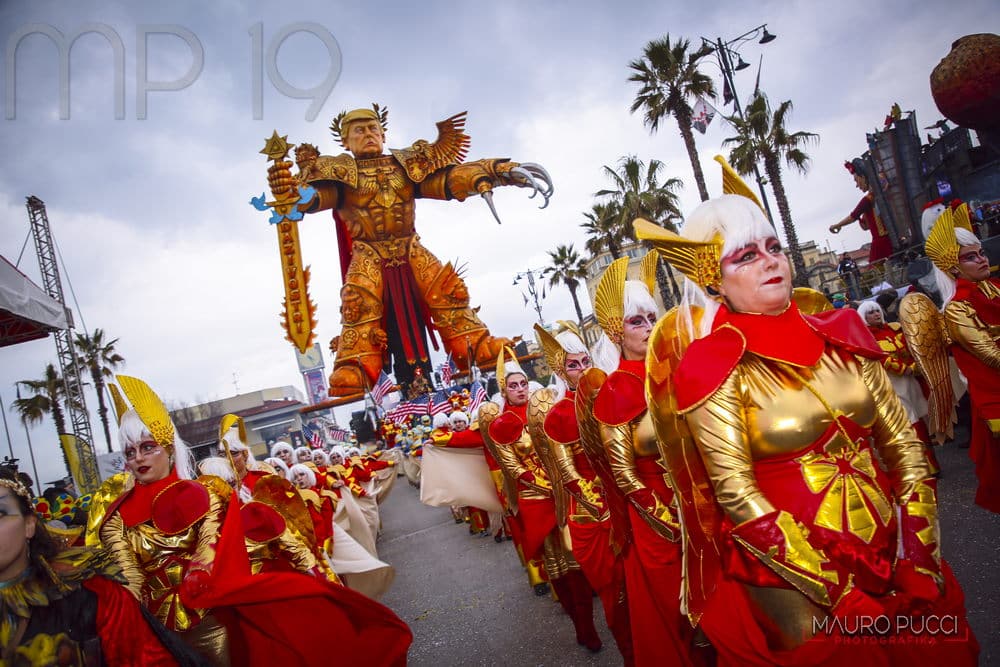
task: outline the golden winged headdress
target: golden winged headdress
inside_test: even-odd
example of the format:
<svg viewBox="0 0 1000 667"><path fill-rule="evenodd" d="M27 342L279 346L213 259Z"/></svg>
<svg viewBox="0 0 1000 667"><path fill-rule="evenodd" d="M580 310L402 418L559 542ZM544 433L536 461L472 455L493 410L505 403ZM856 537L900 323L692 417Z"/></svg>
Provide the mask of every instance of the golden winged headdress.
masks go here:
<svg viewBox="0 0 1000 667"><path fill-rule="evenodd" d="M963 204L953 211L949 206L945 208L935 222L929 233L925 242L925 250L927 255L938 269L949 275L958 265L958 258L960 246L957 240L955 232L956 228L962 228L973 231L970 225L967 204Z"/></svg>
<svg viewBox="0 0 1000 667"><path fill-rule="evenodd" d="M113 407L118 425L120 425L122 417L129 407L117 386L113 383L108 383L108 387L112 396L113 402Z"/></svg>
<svg viewBox="0 0 1000 667"><path fill-rule="evenodd" d="M143 381L137 378L117 374L117 381L132 407L151 434L156 442L169 452L173 452L175 431L173 423L165 406L155 392Z"/></svg>
<svg viewBox="0 0 1000 667"><path fill-rule="evenodd" d="M518 364L516 355L510 347L504 346L501 350L498 356L496 371L496 378L501 395L505 397L507 375L512 373L514 369L506 367L510 364L518 369L516 370L527 377L527 376ZM506 359L509 355L509 361Z"/></svg>
<svg viewBox="0 0 1000 667"><path fill-rule="evenodd" d="M643 219L639 218L632 222L637 237L642 240L649 241L657 252L674 267L703 289L713 286L718 286L721 281L721 256L724 242L720 234L716 234L711 240L702 242L690 240ZM738 175L721 155L716 155L714 159L720 164L722 171L723 194L739 195L751 200L763 211L760 201L743 179Z"/></svg>
<svg viewBox="0 0 1000 667"><path fill-rule="evenodd" d="M629 260L627 256L615 260L606 268L597 285L594 296L594 310L596 318L603 331L613 342L620 343L622 339L624 318L624 290Z"/></svg>
<svg viewBox="0 0 1000 667"><path fill-rule="evenodd" d="M576 335L582 342L583 338L576 324L565 320L559 320L556 324L556 329L554 333L549 331L537 323L534 326L546 363L553 372L566 382L565 367L567 353L555 336L565 331L569 331Z"/></svg>

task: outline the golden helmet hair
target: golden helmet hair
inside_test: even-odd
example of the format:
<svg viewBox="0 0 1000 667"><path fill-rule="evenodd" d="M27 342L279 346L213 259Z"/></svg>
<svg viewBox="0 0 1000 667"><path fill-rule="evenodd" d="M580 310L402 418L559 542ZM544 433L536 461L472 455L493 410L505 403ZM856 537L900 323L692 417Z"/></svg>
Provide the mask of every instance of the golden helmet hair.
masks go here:
<svg viewBox="0 0 1000 667"><path fill-rule="evenodd" d="M554 333L549 331L540 325L536 323L534 327L540 343L546 363L550 370L565 381L565 367L567 352L555 337L565 331L569 331L576 335L582 342L583 338L576 324L568 321L561 320L556 323L556 329Z"/></svg>
<svg viewBox="0 0 1000 667"><path fill-rule="evenodd" d="M716 234L710 241L693 241L643 219L639 218L632 222L637 238L650 242L654 248L667 261L690 280L704 289L713 286L718 286L721 281L721 261L724 242L720 234ZM752 201L763 212L760 201L748 185L732 168L722 156L716 155L714 159L719 163L722 171L723 194L740 195Z"/></svg>
<svg viewBox="0 0 1000 667"><path fill-rule="evenodd" d="M956 228L963 228L970 232L973 231L969 220L968 205L964 203L954 210L947 206L938 217L930 231L925 242L925 251L936 267L949 276L958 265L958 258L960 246L956 236Z"/></svg>
<svg viewBox="0 0 1000 667"><path fill-rule="evenodd" d="M173 423L165 406L155 392L143 381L137 378L117 374L117 381L135 412L158 444L170 453L173 453L175 435Z"/></svg>
<svg viewBox="0 0 1000 667"><path fill-rule="evenodd" d="M621 342L624 328L625 306L625 286L630 258L626 256L612 261L602 275L595 289L593 306L595 315L601 328L610 339L617 344ZM651 295L655 291L658 255L651 251L644 256L640 263L640 279Z"/></svg>
<svg viewBox="0 0 1000 667"><path fill-rule="evenodd" d="M383 132L387 131L388 125L387 121L388 115L388 110L377 103L373 103L371 109L363 108L356 109L349 111L343 111L332 119L330 128L335 138L343 147L347 147L346 141L343 133L347 131L347 127L351 122L355 122L361 120L375 120L379 122Z"/></svg>
<svg viewBox="0 0 1000 667"><path fill-rule="evenodd" d="M496 371L496 377L501 394L504 395L506 391L507 376L516 373L527 375L519 365L515 354L510 347L504 346L501 350L498 356Z"/></svg>

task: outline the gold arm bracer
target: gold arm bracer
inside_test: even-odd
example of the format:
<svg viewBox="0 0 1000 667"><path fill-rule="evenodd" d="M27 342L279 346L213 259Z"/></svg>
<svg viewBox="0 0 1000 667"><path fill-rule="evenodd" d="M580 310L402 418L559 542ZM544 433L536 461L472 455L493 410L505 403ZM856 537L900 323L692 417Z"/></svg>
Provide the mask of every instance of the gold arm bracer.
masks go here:
<svg viewBox="0 0 1000 667"><path fill-rule="evenodd" d="M296 535L287 525L278 538L279 547L283 553L285 553L296 570L305 573L311 573L317 566L317 557L310 549L303 540L296 536Z"/></svg>
<svg viewBox="0 0 1000 667"><path fill-rule="evenodd" d="M489 158L455 165L435 172L420 183L420 195L425 198L464 200L468 197L498 186L509 184L508 173L520 164L500 158Z"/></svg>
<svg viewBox="0 0 1000 667"><path fill-rule="evenodd" d="M137 599L141 600L141 589L146 577L125 535L125 528L123 520L119 513L115 512L100 527L99 543L121 569L126 581L125 586Z"/></svg>
<svg viewBox="0 0 1000 667"><path fill-rule="evenodd" d="M872 430L873 439L881 461L888 471L897 501L903 503L911 496L918 482L931 477L931 473L924 450L924 445L915 432L902 405L889 380L885 370L879 361L860 357L863 381L871 393L876 407L876 418Z"/></svg>
<svg viewBox="0 0 1000 667"><path fill-rule="evenodd" d="M615 482L625 495L647 487L636 476L633 443L633 432L631 423L627 423L617 426L601 425L600 430L601 438Z"/></svg>
<svg viewBox="0 0 1000 667"><path fill-rule="evenodd" d="M707 474L714 490L716 501L735 525L766 515L776 509L760 490L754 474L746 422L746 416L740 396L740 373L738 368L707 401L688 414L687 421L693 436L698 443Z"/></svg>
<svg viewBox="0 0 1000 667"><path fill-rule="evenodd" d="M944 314L947 330L952 340L989 367L1000 371L1000 350L995 339L991 336L989 328L985 325L971 305L963 301L952 301L944 308Z"/></svg>

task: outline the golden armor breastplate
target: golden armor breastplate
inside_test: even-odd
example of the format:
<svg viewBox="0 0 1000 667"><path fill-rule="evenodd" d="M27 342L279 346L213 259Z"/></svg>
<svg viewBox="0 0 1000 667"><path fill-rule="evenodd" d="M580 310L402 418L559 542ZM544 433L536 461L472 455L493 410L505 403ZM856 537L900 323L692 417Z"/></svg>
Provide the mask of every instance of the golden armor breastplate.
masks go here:
<svg viewBox="0 0 1000 667"><path fill-rule="evenodd" d="M358 180L356 188L344 187L343 202L338 210L353 240L372 241L413 236L414 230L415 193L413 184L393 156L383 156L378 158L358 160Z"/></svg>
<svg viewBox="0 0 1000 667"><path fill-rule="evenodd" d="M200 615L184 607L180 600L179 591L181 583L198 545L199 523L195 523L179 534L167 535L148 522L125 528L124 534L128 544L144 577L142 592L142 602L160 621L170 629L182 631L188 629L200 619ZM173 614L173 623L168 622Z"/></svg>
<svg viewBox="0 0 1000 667"><path fill-rule="evenodd" d="M654 429L649 411L647 410L643 415L637 424L632 424L632 446L635 457L657 456L659 455L657 447L656 434Z"/></svg>
<svg viewBox="0 0 1000 667"><path fill-rule="evenodd" d="M814 393L802 385L789 368L748 354L740 364L740 388L747 411L748 436L751 455L755 460L798 451L810 446L828 429L833 419L828 409ZM825 402L862 427L870 427L876 419L876 404L859 371L855 358L825 353L814 369L795 369ZM842 438L837 438L827 448L828 453L835 453L848 443Z"/></svg>

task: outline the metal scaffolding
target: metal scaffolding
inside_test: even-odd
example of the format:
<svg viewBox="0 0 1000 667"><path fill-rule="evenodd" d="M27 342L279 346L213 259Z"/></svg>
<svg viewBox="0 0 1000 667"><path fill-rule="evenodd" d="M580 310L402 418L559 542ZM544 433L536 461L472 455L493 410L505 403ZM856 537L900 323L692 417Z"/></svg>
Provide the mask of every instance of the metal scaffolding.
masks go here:
<svg viewBox="0 0 1000 667"><path fill-rule="evenodd" d="M64 449L72 449L76 451L66 451L67 459L74 470L70 470L81 493L93 492L100 485L89 415L86 408L79 362L72 339L73 325L72 311L66 308L63 290L53 241L44 202L35 196L28 196L26 203L42 280L42 287L48 295L63 305L67 315L68 328L55 331L53 335L55 340L60 371L64 384L66 400L65 408L70 417L71 429L76 442L69 445L61 443Z"/></svg>

